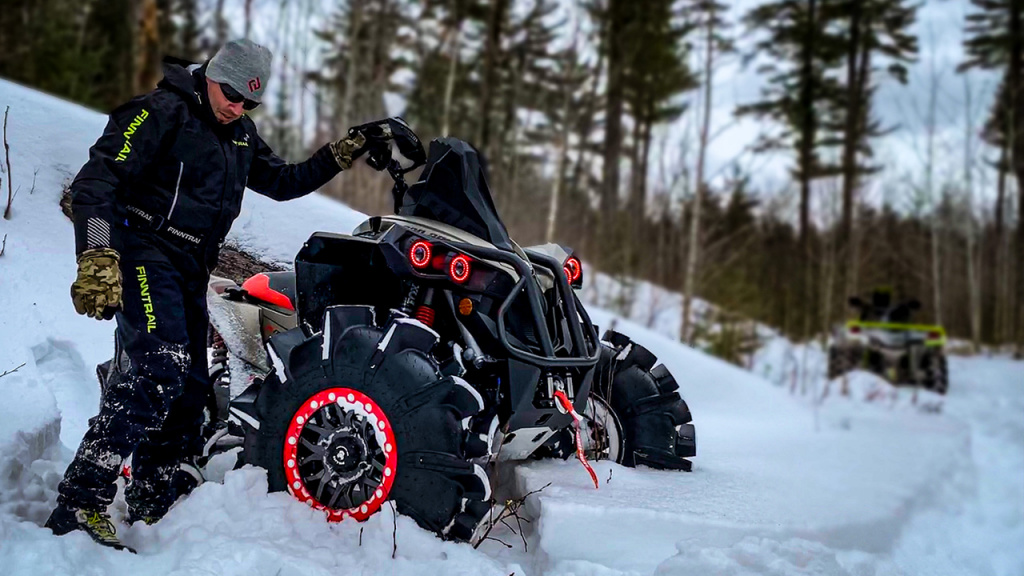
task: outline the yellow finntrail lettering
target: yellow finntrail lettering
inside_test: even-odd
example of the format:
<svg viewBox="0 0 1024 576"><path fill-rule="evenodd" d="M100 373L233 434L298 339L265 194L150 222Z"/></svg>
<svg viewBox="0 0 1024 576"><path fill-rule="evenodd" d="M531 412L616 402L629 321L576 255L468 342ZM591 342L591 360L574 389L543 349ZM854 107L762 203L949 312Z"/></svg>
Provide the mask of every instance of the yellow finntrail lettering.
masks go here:
<svg viewBox="0 0 1024 576"><path fill-rule="evenodd" d="M120 152L115 159L115 161L120 162L124 161L130 153L132 149L131 141L130 140L137 130L149 115L147 110L142 109L140 113L133 119L128 128L123 134L125 141L123 146Z"/></svg>
<svg viewBox="0 0 1024 576"><path fill-rule="evenodd" d="M154 314L154 309L150 293L146 271L144 266L137 266L136 270L140 288L140 294L143 304L144 311L147 318L147 332L151 332L156 329L156 318Z"/></svg>

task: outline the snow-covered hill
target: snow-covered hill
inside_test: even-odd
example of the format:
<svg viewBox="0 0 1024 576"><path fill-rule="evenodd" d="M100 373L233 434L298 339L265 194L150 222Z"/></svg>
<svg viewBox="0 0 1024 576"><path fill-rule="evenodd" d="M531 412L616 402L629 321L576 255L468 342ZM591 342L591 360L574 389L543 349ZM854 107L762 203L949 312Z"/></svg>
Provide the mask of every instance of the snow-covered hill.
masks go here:
<svg viewBox="0 0 1024 576"><path fill-rule="evenodd" d="M74 275L72 228L57 206L62 182L76 172L105 121L102 115L0 80L0 109L11 106L8 133L16 197L11 221L0 220L0 237L8 237L0 265L0 372L21 368L0 378L0 574L124 574L156 575L507 574L1024 574L1024 364L1002 359L953 359L951 392L941 413L929 413L905 402L864 402L860 395L809 402L754 374L731 366L602 310L593 310L594 322L626 332L657 355L675 375L695 416L699 452L693 474L673 473L596 463L602 486L597 491L576 462L533 462L503 472L520 495L552 484L529 498L525 543L502 526L478 548L442 542L388 508L365 523L326 524L318 514L284 494L266 494L266 476L260 469L207 470L212 478L155 525L121 529L138 556L101 548L79 533L59 538L40 527L54 502L56 485L99 402L93 367L112 353L112 325L75 315L67 292ZM268 260L287 263L312 230L349 231L363 216L331 200L315 196L280 205L250 193L230 240Z"/></svg>

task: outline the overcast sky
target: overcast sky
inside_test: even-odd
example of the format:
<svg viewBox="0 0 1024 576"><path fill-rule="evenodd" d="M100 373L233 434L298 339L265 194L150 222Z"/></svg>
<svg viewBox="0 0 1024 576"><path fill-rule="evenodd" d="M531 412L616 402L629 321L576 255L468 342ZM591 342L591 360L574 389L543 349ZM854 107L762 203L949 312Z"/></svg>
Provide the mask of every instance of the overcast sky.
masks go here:
<svg viewBox="0 0 1024 576"><path fill-rule="evenodd" d="M877 205L885 193L890 201L907 210L916 201L923 210L926 203L913 191L923 189L928 120L927 111L932 84L937 86L935 185L963 181L966 111L963 75L956 74L955 68L963 59L962 45L964 16L970 9L969 0L923 0L914 29L919 39L919 61L910 66L909 85L903 86L880 71L874 76L882 83L874 100L875 116L894 132L873 142L877 161L884 169L865 183L861 196ZM764 81L752 65L743 70L736 55L717 69L714 84L712 133L716 135L709 149L708 176L722 178L735 162L753 175L753 189L775 197L792 185L788 172L793 164L792 154L785 152L754 155L748 149L762 131L773 129L771 122L735 118L736 105L757 101ZM657 138L667 146L663 153L655 149L655 156L663 156L669 172L679 161L684 140L690 139L689 166L694 164L699 103L695 102L678 123L661 128ZM996 152L973 139L978 161L974 174L975 206L989 208L994 197L995 174L980 161L983 155L992 158ZM972 86L975 135L988 113L998 74L973 72L968 75ZM256 0L259 14L253 36L269 43L278 55L278 32L282 26L277 0ZM731 31L742 54L751 51L756 40L740 23L741 17L762 0L723 0L730 5ZM301 0L289 5L296 17L321 21L332 11L332 0ZM278 65L306 68L314 63L318 48L292 55L290 63L278 58ZM817 215L829 211L823 200L834 197L835 182L819 182ZM387 99L393 114L405 106L398 96ZM650 182L658 182L660 157L655 157ZM563 0L565 11L579 10L576 0ZM236 4L240 14L244 0L226 0L227 12ZM691 99L700 98L700 90L686 96ZM312 92L308 87L306 97L312 100Z"/></svg>
<svg viewBox="0 0 1024 576"><path fill-rule="evenodd" d="M888 193L889 200L907 209L913 200L912 185L923 186L927 145L929 100L932 85L937 87L935 126L936 187L948 182L962 182L964 174L964 152L967 116L964 76L956 73L956 66L964 59L962 46L964 16L970 7L969 0L930 0L920 8L914 32L919 36L919 61L911 65L908 85L902 85L880 72L874 76L882 82L874 102L875 115L894 132L875 141L876 161L885 168L867 183L863 192L865 198L877 204ZM751 66L745 70L735 60L715 75L712 132L720 133L710 147L709 173L722 175L737 158L744 169L755 171L754 186L764 192L776 192L789 185L788 169L794 164L792 154L786 153L754 157L747 151L760 132L772 127L770 123L751 119L737 120L733 113L737 105L757 100L765 80ZM973 71L968 76L971 87L975 135L987 115L999 75ZM987 206L989 197L994 197L994 173L979 167L974 172L975 204ZM731 17L735 23L753 6L762 2L742 0L733 3ZM734 28L741 51L749 51L755 42L740 25ZM674 133L691 129L695 114L671 128ZM975 138L971 141L975 149L991 157L995 151L979 144Z"/></svg>

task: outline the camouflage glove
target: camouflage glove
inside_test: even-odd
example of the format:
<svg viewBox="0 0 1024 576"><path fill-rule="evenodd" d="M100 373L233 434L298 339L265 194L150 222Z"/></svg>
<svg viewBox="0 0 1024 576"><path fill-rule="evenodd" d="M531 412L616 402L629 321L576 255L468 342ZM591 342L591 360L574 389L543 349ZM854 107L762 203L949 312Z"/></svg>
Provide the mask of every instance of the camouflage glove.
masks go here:
<svg viewBox="0 0 1024 576"><path fill-rule="evenodd" d="M119 265L119 253L111 248L97 248L84 251L77 257L78 267L77 280L71 285L71 294L76 312L98 319L111 319L115 311L120 307L122 295L122 277Z"/></svg>
<svg viewBox="0 0 1024 576"><path fill-rule="evenodd" d="M361 152L366 142L366 138L362 134L357 132L353 135L347 136L335 142L330 143L329 146L336 162L342 170L347 170L351 168L354 158L358 157L358 153Z"/></svg>

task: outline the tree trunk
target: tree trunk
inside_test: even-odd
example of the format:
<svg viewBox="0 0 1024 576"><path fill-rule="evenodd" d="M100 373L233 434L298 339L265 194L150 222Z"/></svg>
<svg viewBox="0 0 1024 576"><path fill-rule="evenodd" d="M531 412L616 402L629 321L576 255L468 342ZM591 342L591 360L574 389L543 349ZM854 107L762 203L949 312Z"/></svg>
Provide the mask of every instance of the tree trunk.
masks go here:
<svg viewBox="0 0 1024 576"><path fill-rule="evenodd" d="M817 7L816 0L808 0L808 11L802 56L801 85L799 100L800 130L799 156L801 193L800 200L800 228L799 232L803 289L801 303L804 308L813 310L813 275L810 270L813 259L810 237L810 212L809 208L812 178L816 169L816 162L814 154L817 125L816 113L814 106L816 91L816 72L813 65L817 20ZM805 325L800 337L805 338L810 334L810 314L805 314Z"/></svg>
<svg viewBox="0 0 1024 576"><path fill-rule="evenodd" d="M341 98L338 104L337 121L340 130L347 130L355 116L356 94L361 71L360 66L365 60L361 52L363 43L361 38L365 0L352 0L349 5L349 22L346 37L348 42L347 51L347 61L345 65L345 77L343 81ZM361 172L353 171L348 178L337 179L338 190L342 197L350 202L358 199L346 196L348 190L361 191Z"/></svg>
<svg viewBox="0 0 1024 576"><path fill-rule="evenodd" d="M599 211L602 216L601 227L610 227L617 208L620 177L620 164L622 141L622 121L625 93L624 79L625 65L626 22L622 15L625 10L629 0L610 0L609 5L610 20L607 41L608 76L607 81L605 115L605 135L603 153L603 169ZM599 238L603 247L599 251L604 259L608 254L604 247L609 246L613 231L609 228L601 230Z"/></svg>
<svg viewBox="0 0 1024 576"><path fill-rule="evenodd" d="M852 275L849 271L851 263L847 260L852 253L854 192L857 184L857 152L860 141L860 129L862 125L861 100L865 87L860 82L861 76L858 65L861 59L861 51L862 9L864 0L853 0L849 3L850 9L850 35L847 53L847 81L848 103L846 110L842 163L843 176L842 187L842 206L840 231L837 246L837 251L840 264L838 268L840 279L839 283L845 292L852 293L854 288L851 283Z"/></svg>
<svg viewBox="0 0 1024 576"><path fill-rule="evenodd" d="M223 14L224 4L225 0L216 0L214 16L216 38L218 46L222 46L227 40L228 26Z"/></svg>
<svg viewBox="0 0 1024 576"><path fill-rule="evenodd" d="M1010 94L1008 112L1012 129L1009 134L1012 168L1016 175L1018 192L1018 216L1016 240L1016 251L1017 259L1015 283L1017 295L1016 299L1017 317L1015 330L1017 355L1024 355L1024 77L1024 10L1024 2L1017 1L1009 3L1009 35L1010 47L1009 51L1008 88Z"/></svg>
<svg viewBox="0 0 1024 576"><path fill-rule="evenodd" d="M252 0L245 0L244 5L244 38L249 38L251 29L251 16Z"/></svg>
<svg viewBox="0 0 1024 576"><path fill-rule="evenodd" d="M939 207L941 203L937 201L934 186L934 175L935 143L938 85L938 77L935 67L935 61L934 56L931 61L931 83L927 116L927 137L925 191L932 210L930 231L931 235L931 262L932 274L931 278L935 323L941 325L943 321L943 314L941 278L939 218Z"/></svg>
<svg viewBox="0 0 1024 576"><path fill-rule="evenodd" d="M154 90L160 78L160 36L159 13L156 0L145 0L139 8L139 18L137 23L136 40L136 73L134 78L133 93L140 94Z"/></svg>
<svg viewBox="0 0 1024 576"><path fill-rule="evenodd" d="M497 88L499 57L505 14L509 0L493 0L490 11L485 44L484 80L481 97L479 148L488 157L493 156L490 148L491 128L491 111Z"/></svg>
<svg viewBox="0 0 1024 576"><path fill-rule="evenodd" d="M1005 318L1009 311L1009 305L1005 289L1006 258L1007 254L1004 227L1007 181L1008 147L1005 142L1000 148L1000 156L997 168L997 196L994 211L994 237L993 241L995 254L991 277L992 311L992 336L994 343L1003 344L1007 338L1004 327L1006 323Z"/></svg>
<svg viewBox="0 0 1024 576"><path fill-rule="evenodd" d="M706 38L704 68L704 81L703 116L701 125L696 172L695 200L691 218L689 241L683 297L680 340L692 345L694 335L691 329L691 311L698 269L701 218L702 214L702 198L705 193L705 166L711 118L713 84L714 34L715 12L713 7L706 15Z"/></svg>
<svg viewBox="0 0 1024 576"><path fill-rule="evenodd" d="M447 80L446 80L442 120L442 125L441 136L448 136L450 132L450 122L452 101L459 59L459 53L461 40L462 24L461 19L456 25L456 29L451 43L451 47L449 56L450 62Z"/></svg>
<svg viewBox="0 0 1024 576"><path fill-rule="evenodd" d="M548 217L545 239L546 244L554 242L555 233L558 217L559 204L561 192L565 184L565 174L568 158L569 138L575 117L572 106L573 100L573 90L577 68L576 59L576 46L578 30L574 31L572 48L566 54L566 73L563 79L563 103L561 113L562 126L556 141L557 159Z"/></svg>
<svg viewBox="0 0 1024 576"><path fill-rule="evenodd" d="M973 352L977 353L980 348L981 338L981 317L980 272L976 264L976 238L977 234L974 223L973 158L973 147L974 127L972 123L972 94L969 76L964 75L965 110L965 130L964 159L966 206L967 211L965 224L967 240L966 251L966 261L968 276L968 297L971 335Z"/></svg>

